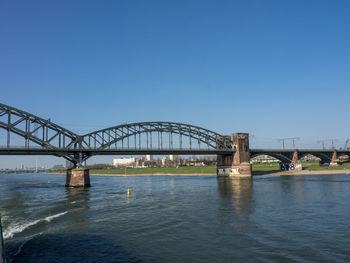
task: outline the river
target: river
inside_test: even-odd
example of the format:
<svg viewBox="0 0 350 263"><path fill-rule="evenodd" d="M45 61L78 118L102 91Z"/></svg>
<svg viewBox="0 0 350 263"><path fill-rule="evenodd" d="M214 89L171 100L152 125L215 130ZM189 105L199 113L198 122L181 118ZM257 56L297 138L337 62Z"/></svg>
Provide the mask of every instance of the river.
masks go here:
<svg viewBox="0 0 350 263"><path fill-rule="evenodd" d="M284 176L257 176L252 180L240 180L220 179L213 176L145 176L113 177L91 176L92 187L88 189L72 189L64 187L65 176L44 174L0 174L0 212L2 216L6 256L9 262L202 262L350 262L350 175ZM126 196L129 187L131 196Z"/></svg>

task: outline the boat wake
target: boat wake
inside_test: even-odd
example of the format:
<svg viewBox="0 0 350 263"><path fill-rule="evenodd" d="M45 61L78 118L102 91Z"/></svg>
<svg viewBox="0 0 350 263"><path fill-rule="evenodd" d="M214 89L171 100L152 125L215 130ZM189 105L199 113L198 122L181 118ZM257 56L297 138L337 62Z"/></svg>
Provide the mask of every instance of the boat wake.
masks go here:
<svg viewBox="0 0 350 263"><path fill-rule="evenodd" d="M67 211L65 212L64 212L49 216L46 217L41 219L35 220L31 222L19 224L16 224L12 226L9 226L8 229L4 230L3 236L5 240L13 237L14 235L22 232L25 230L38 224L50 222L54 219L64 215L69 212Z"/></svg>

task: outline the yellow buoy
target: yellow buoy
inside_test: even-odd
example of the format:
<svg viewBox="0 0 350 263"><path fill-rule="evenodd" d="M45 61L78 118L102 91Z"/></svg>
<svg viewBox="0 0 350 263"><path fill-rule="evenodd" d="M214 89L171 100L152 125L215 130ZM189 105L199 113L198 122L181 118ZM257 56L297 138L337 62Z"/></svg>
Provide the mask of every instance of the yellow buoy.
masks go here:
<svg viewBox="0 0 350 263"><path fill-rule="evenodd" d="M127 194L128 198L130 195L130 189L128 187Z"/></svg>

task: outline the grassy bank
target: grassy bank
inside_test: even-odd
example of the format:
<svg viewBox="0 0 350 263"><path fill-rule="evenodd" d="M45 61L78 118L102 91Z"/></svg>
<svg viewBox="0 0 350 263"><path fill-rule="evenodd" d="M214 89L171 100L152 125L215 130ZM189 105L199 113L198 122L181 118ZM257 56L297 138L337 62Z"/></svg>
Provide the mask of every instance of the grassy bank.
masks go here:
<svg viewBox="0 0 350 263"><path fill-rule="evenodd" d="M215 174L216 172L216 167L214 166L202 166L198 167L191 166L187 167L169 167L147 168L133 168L121 169L123 168L117 169L104 169L90 170L90 174L104 174L108 175L112 174L121 175L127 174L125 175L150 174L204 174Z"/></svg>
<svg viewBox="0 0 350 263"><path fill-rule="evenodd" d="M350 163L345 163L341 165L337 166L319 166L319 164L317 163L302 163L303 169L312 171L329 170L337 170L350 169Z"/></svg>
<svg viewBox="0 0 350 263"><path fill-rule="evenodd" d="M255 172L266 172L275 171L279 171L280 169L279 163L261 163L257 164L253 164L252 167L252 171Z"/></svg>
<svg viewBox="0 0 350 263"><path fill-rule="evenodd" d="M109 175L139 175L150 174L148 175L157 174L216 174L216 166L201 166L197 167L193 166L187 167L169 167L147 168L131 168L123 169L125 168L113 169L94 169L89 171L91 175L97 174L102 175L104 174ZM315 171L328 170L337 170L350 169L350 163L347 163L340 166L321 166L317 163L303 163L303 170ZM262 163L260 164L253 164L252 167L253 172L270 172L279 171L279 163Z"/></svg>

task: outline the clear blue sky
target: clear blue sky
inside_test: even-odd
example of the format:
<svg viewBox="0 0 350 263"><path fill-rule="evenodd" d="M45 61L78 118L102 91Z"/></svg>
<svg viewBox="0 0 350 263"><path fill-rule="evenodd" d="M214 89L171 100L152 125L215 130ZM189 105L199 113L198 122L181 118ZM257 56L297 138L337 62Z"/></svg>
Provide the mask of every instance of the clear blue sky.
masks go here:
<svg viewBox="0 0 350 263"><path fill-rule="evenodd" d="M154 120L183 122L198 125L225 134L242 131L254 134L253 146L278 146L276 138L300 136L299 146L317 147L317 139L338 138L340 147L350 135L349 111L350 87L350 1L283 1L277 0L201 1L151 1L0 1L0 101L54 121L77 133L82 133L126 122ZM0 167L10 159L1 156Z"/></svg>

